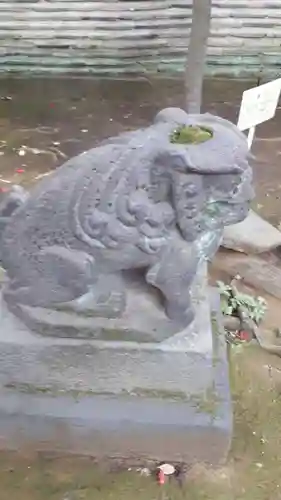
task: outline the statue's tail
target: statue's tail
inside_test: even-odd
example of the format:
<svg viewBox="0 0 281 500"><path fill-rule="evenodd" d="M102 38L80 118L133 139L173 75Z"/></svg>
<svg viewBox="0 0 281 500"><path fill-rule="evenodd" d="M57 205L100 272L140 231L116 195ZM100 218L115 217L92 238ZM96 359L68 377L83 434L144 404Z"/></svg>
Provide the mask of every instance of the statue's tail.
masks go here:
<svg viewBox="0 0 281 500"><path fill-rule="evenodd" d="M16 210L24 204L27 200L29 196L28 192L20 186L15 185L7 192L2 192L0 195L0 243L1 241L1 237L10 219L14 214Z"/></svg>

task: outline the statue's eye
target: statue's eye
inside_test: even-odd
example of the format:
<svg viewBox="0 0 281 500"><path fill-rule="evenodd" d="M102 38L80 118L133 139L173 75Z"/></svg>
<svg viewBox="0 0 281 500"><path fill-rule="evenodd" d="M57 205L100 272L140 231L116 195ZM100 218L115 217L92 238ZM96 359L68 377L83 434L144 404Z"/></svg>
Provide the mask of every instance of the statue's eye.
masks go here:
<svg viewBox="0 0 281 500"><path fill-rule="evenodd" d="M186 195L186 196L190 197L194 196L198 194L198 190L197 186L193 183L189 183L184 186L184 191Z"/></svg>

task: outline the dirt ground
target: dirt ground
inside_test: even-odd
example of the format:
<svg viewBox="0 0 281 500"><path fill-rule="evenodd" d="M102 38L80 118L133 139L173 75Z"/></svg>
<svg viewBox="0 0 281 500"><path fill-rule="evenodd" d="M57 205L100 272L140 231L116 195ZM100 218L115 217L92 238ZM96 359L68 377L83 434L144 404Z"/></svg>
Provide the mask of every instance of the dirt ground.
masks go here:
<svg viewBox="0 0 281 500"><path fill-rule="evenodd" d="M108 464L96 464L91 458L57 457L0 452L0 500L112 500L128 500L133 498L137 500L208 499L225 500L231 498L235 500L281 500L281 467L280 463L281 425L279 421L281 413L281 362L278 357L267 354L256 346L231 347L230 365L235 415L235 431L232 448L228 464L220 469L210 471L199 465L188 472L183 489L175 481L160 489L152 477L143 477L135 470L112 471ZM183 104L182 83L174 80L133 82L58 79L54 80L0 80L0 190L6 190L11 182L30 186L56 168L68 158L96 144L102 138L148 123L159 108ZM254 146L256 195L255 209L275 226L279 226L281 219L281 172L280 168L281 148L281 110L278 108L275 119L259 128ZM242 92L256 82L206 81L205 90L204 109L233 120L237 119ZM266 295L269 306L265 324L271 328L280 326L280 301ZM211 272L213 280L223 277Z"/></svg>

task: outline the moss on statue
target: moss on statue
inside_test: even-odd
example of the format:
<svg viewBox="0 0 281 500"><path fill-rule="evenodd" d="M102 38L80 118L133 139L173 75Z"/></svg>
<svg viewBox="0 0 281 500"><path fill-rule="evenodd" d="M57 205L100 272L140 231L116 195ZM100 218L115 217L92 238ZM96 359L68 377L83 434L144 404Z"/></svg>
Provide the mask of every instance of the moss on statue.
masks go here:
<svg viewBox="0 0 281 500"><path fill-rule="evenodd" d="M199 126L189 126L181 125L175 129L172 133L170 137L170 142L176 144L199 144L205 142L213 137L213 131L207 127Z"/></svg>

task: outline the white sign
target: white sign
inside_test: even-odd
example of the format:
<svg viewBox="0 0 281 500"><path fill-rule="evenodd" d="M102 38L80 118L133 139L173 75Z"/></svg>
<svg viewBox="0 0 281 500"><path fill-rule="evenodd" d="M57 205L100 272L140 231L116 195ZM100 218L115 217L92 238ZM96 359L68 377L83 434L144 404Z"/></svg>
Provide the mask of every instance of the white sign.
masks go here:
<svg viewBox="0 0 281 500"><path fill-rule="evenodd" d="M242 99L237 127L242 131L252 128L274 117L278 103L281 90L281 78L280 78L273 81L251 89L244 91Z"/></svg>

